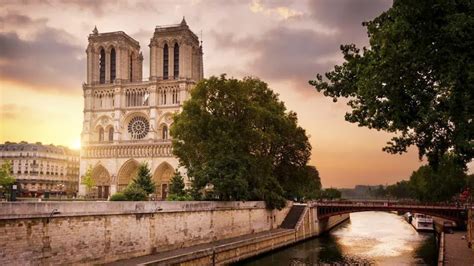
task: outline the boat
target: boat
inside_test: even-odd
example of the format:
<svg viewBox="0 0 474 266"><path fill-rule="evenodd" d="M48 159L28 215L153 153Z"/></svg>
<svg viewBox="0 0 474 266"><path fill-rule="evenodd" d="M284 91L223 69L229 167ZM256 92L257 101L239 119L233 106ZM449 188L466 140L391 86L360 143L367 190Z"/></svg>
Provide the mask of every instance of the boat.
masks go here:
<svg viewBox="0 0 474 266"><path fill-rule="evenodd" d="M423 214L418 213L414 213L411 218L411 225L418 231L433 231L434 229L433 222L433 218L430 216Z"/></svg>

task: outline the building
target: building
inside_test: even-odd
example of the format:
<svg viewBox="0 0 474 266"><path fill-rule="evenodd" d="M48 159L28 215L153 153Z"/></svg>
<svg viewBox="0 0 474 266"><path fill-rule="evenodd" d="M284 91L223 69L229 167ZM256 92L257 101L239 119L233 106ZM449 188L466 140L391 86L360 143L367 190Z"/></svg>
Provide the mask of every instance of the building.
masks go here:
<svg viewBox="0 0 474 266"><path fill-rule="evenodd" d="M150 42L150 74L148 79L142 80L142 67L143 59L139 43L122 31L101 33L95 28L88 38L89 42L87 49L87 81L83 84L84 114L80 168L80 180L90 168L95 186L94 195L99 198L106 198L110 195L125 188L135 176L140 163L145 162L150 167L156 187L157 198L166 199L170 179L178 167L178 160L172 154L169 129L173 121L173 114L180 112L183 102L190 96L190 91L196 83L203 78L203 52L197 36L191 31L184 18L180 24L156 27ZM80 182L80 194L92 193ZM185 170L181 168L180 173L185 174Z"/></svg>
<svg viewBox="0 0 474 266"><path fill-rule="evenodd" d="M44 145L39 142L35 143L20 142L20 143L6 142L0 145L0 164L10 161L12 165L12 173L15 177L19 188L19 192L21 196L29 196L33 197L42 195L46 192L53 194L67 194L69 195L76 194L78 190L78 182L77 177L79 174L79 151L75 151L62 146Z"/></svg>

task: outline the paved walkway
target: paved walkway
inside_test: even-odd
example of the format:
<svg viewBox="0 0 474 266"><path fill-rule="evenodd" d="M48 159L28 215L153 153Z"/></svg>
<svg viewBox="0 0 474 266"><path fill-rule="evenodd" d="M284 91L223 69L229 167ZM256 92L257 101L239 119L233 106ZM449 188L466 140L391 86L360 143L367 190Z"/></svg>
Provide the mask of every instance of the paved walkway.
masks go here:
<svg viewBox="0 0 474 266"><path fill-rule="evenodd" d="M273 229L275 230L266 231L258 233L245 235L237 237L220 240L205 244L201 244L185 248L178 249L139 257L113 262L105 265L118 265L122 266L127 265L135 265L146 264L155 261L166 259L170 259L188 255L192 255L192 254L221 246L253 239L255 238L268 236L286 231L294 231L291 229Z"/></svg>
<svg viewBox="0 0 474 266"><path fill-rule="evenodd" d="M445 233L445 265L474 265L474 250L468 248L466 239L461 238L468 233L464 231L458 232L460 231L455 231L454 234Z"/></svg>

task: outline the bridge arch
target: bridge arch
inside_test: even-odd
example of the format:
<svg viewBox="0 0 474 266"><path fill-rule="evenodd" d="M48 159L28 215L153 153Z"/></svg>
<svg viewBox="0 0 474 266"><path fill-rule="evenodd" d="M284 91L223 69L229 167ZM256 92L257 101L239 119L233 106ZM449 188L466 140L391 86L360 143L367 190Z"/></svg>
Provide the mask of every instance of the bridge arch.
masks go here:
<svg viewBox="0 0 474 266"><path fill-rule="evenodd" d="M458 225L462 225L466 219L467 212L464 208L455 206L417 205L394 204L388 203L366 205L358 203L349 204L327 203L316 203L315 205L318 219L325 219L335 215L348 214L357 212L374 211L383 211L387 212L394 211L405 212L418 213L449 220L456 222Z"/></svg>

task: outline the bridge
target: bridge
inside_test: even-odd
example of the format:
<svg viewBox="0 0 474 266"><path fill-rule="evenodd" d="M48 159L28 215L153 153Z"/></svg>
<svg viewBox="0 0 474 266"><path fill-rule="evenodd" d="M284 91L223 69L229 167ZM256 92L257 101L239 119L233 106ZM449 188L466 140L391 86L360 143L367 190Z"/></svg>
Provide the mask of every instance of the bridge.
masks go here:
<svg viewBox="0 0 474 266"><path fill-rule="evenodd" d="M467 212L468 206L448 205L426 204L405 203L401 202L379 201L330 201L326 202L314 202L310 205L316 207L318 219L324 219L336 215L367 211L384 211L388 212L392 211L403 212L420 213L453 221L459 226L463 226L467 218Z"/></svg>

